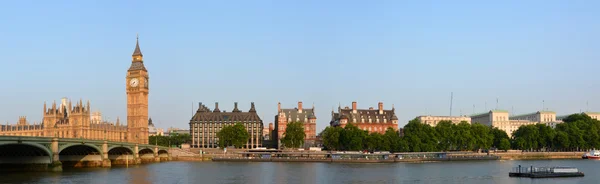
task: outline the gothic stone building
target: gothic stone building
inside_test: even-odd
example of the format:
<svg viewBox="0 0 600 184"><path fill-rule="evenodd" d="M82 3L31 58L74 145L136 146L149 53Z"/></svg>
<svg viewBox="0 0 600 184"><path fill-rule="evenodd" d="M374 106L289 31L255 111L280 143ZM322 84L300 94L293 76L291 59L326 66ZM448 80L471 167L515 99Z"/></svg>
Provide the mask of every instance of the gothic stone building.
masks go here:
<svg viewBox="0 0 600 184"><path fill-rule="evenodd" d="M352 102L352 110L348 107L342 108L338 107L338 113L331 112L332 118L330 122L330 126L337 126L344 127L348 124L351 123L356 126L360 129L368 131L370 133L375 132L384 134L388 127L390 127L397 131L398 129L398 119L395 113L395 109L393 106L391 110L383 110L383 103L379 101L378 109L371 108L367 109L357 109L357 102Z"/></svg>
<svg viewBox="0 0 600 184"><path fill-rule="evenodd" d="M36 136L49 137L72 138L95 139L146 144L148 143L148 95L149 91L148 72L143 63L143 56L139 46L139 41L136 40L136 46L132 55L132 62L126 76L127 112L127 125L121 125L118 117L116 123L112 123L103 121L98 121L98 117L92 116L89 100L85 106L81 100L74 105L68 99L64 98L60 104L53 103L51 107L47 108L44 102L44 106L42 124L37 124L29 125L25 117L20 117L19 122L15 125L4 125L0 126L0 135L19 136Z"/></svg>
<svg viewBox="0 0 600 184"><path fill-rule="evenodd" d="M305 142L304 147L314 146L315 141L316 137L316 117L314 112L314 106L310 109L304 109L302 103L303 102L298 102L298 106L296 108L286 109L281 109L281 103L278 103L278 113L275 117L275 129L276 133L273 133L274 140L278 141L277 142L277 148L282 148L281 141L283 137L288 123L295 122L301 122L304 126L305 138Z"/></svg>
<svg viewBox="0 0 600 184"><path fill-rule="evenodd" d="M234 104L234 108L231 112L221 111L218 106L218 103L215 103L215 109L211 111L209 108L200 103L197 111L190 121L190 133L192 137L192 148L217 148L219 141L217 134L224 126L232 126L237 123L243 124L248 132L250 137L244 147L248 149L253 148L262 147L262 140L263 122L258 115L253 102L251 104L251 109L247 112L243 112L238 109L237 101Z"/></svg>

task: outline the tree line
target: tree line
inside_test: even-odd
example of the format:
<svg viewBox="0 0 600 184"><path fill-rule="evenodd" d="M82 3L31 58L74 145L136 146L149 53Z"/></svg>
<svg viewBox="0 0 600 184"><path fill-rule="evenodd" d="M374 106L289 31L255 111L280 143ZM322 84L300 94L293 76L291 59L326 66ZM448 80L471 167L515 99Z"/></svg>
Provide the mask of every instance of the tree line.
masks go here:
<svg viewBox="0 0 600 184"><path fill-rule="evenodd" d="M384 134L372 133L360 129L352 124L347 124L344 128L338 127L328 127L320 133L325 148L329 150L350 151L365 151L418 152L454 151L472 151L492 149L506 150L511 149L517 149L529 151L579 151L600 148L600 122L584 114L573 114L564 119L563 123L557 124L555 128L542 124L520 126L510 138L506 132L497 128L477 123L470 124L464 121L454 125L451 121L441 121L434 127L422 123L416 118L410 121L404 126L403 136L389 127Z"/></svg>
<svg viewBox="0 0 600 184"><path fill-rule="evenodd" d="M592 149L600 148L600 121L596 120L585 114L573 114L562 120L564 123L557 124L555 129L554 128L541 124L522 126L513 133L513 148L517 149L533 151L582 151Z"/></svg>
<svg viewBox="0 0 600 184"><path fill-rule="evenodd" d="M510 149L510 144L508 136L504 131L479 124L470 124L466 122L462 122L458 124L454 124L450 121L440 121L436 127L432 127L426 124L421 123L418 119L412 119L404 128L402 138L398 132L391 128L387 129L384 134L376 133L368 133L368 131L362 130L352 124L347 124L344 128L338 127L328 127L320 133L325 148L329 150L350 151L380 151L403 152L423 152L446 151L461 151L483 149L487 149L493 146L503 149Z"/></svg>
<svg viewBox="0 0 600 184"><path fill-rule="evenodd" d="M178 146L185 143L190 143L192 139L190 134L182 134L172 133L168 136L163 136L159 135L155 136L149 136L149 143L147 144L169 147L169 145L173 145Z"/></svg>

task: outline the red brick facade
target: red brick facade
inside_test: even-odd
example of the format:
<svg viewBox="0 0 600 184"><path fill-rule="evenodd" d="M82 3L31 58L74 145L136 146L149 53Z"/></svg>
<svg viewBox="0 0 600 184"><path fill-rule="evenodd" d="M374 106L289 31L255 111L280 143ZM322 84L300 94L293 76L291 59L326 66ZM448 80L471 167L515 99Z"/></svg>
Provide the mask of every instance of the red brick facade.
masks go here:
<svg viewBox="0 0 600 184"><path fill-rule="evenodd" d="M379 102L377 110L373 108L365 109L357 109L357 103L352 101L352 108L346 107L344 108L338 107L338 112L336 113L332 111L332 119L330 123L331 126L339 126L344 127L348 124L351 123L358 127L359 129L368 131L370 133L375 132L379 133L383 133L390 127L394 129L394 130L398 130L398 119L395 113L395 109L393 106L391 110L383 110L383 103Z"/></svg>

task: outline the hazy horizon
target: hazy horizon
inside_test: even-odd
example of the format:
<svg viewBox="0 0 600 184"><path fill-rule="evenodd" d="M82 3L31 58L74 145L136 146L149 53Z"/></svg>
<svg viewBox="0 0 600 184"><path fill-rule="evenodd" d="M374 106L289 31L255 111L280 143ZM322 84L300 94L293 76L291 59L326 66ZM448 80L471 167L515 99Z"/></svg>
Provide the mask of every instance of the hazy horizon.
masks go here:
<svg viewBox="0 0 600 184"><path fill-rule="evenodd" d="M0 123L16 124L19 116L27 116L30 122L41 122L43 103L59 102L63 96L75 101L90 100L93 111L99 111L113 121L119 116L122 123L126 123L126 108L125 79L138 33L146 67L150 75L149 114L156 126L162 128L175 127L188 129L190 120L200 101L212 109L217 101L221 110L231 111L236 101L242 111L248 111L252 101L265 125L274 121L279 101L283 108L294 108L300 100L307 109L315 105L318 133L329 124L331 111L341 104L342 108L357 100L360 109L374 108L381 101L388 110L394 104L401 127L418 115L450 115L450 92L453 92L453 115L467 115L497 108L520 114L547 109L563 115L587 111L600 111L599 88L595 75L600 67L600 41L599 2L595 1L511 1L497 2L459 1L431 3L386 1L365 3L350 1L312 1L292 2L260 1L229 3L222 2L104 1L56 1L46 2L6 1L0 7L0 24L5 25L0 32L0 70L3 87Z"/></svg>

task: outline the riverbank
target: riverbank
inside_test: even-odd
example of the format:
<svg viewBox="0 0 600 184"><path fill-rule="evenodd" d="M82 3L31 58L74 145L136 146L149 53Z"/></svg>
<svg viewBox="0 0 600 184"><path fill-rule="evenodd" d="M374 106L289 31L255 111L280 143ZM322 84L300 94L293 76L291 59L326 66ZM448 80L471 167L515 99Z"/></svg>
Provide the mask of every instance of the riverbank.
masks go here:
<svg viewBox="0 0 600 184"><path fill-rule="evenodd" d="M217 161L266 162L356 162L361 163L394 162L413 162L446 161L479 160L549 160L572 159L581 159L581 156L586 152L524 152L516 151L491 153L488 155L487 153L453 152L448 152L448 156L441 158L437 156L425 158L411 157L407 157L407 155L422 154L433 154L431 153L396 153L405 156L401 158L393 158L393 157L382 159L360 159L332 160L331 158L315 157L306 158L290 157L285 158L271 157L267 158L253 157L253 160L246 157L242 156L242 151L238 152L230 152L226 154L221 153L203 154L205 155L195 154L177 154L173 155L173 161L189 161L193 162L198 161ZM327 154L327 152L298 152L298 154L306 153L313 154Z"/></svg>
<svg viewBox="0 0 600 184"><path fill-rule="evenodd" d="M510 153L499 153L493 154L499 156L501 160L544 160L565 159L581 159L582 155L586 152L528 152L512 153L508 152Z"/></svg>

